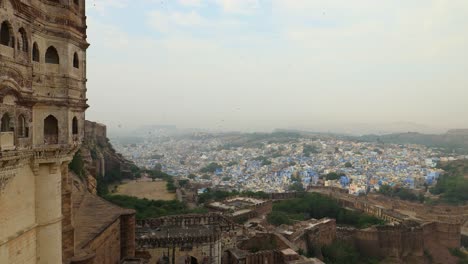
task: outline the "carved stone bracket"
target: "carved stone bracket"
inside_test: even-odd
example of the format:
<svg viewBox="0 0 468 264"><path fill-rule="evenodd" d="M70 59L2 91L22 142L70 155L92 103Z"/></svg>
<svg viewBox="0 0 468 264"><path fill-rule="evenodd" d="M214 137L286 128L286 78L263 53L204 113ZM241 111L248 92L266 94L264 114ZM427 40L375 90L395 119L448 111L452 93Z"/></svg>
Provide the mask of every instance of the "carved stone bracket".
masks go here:
<svg viewBox="0 0 468 264"><path fill-rule="evenodd" d="M61 167L61 162L57 162L51 165L50 173L52 174L56 174L59 170Z"/></svg>
<svg viewBox="0 0 468 264"><path fill-rule="evenodd" d="M77 146L63 145L56 146L39 148L34 149L33 157L35 162L40 163L59 163L69 161L73 158L74 153L78 148Z"/></svg>
<svg viewBox="0 0 468 264"><path fill-rule="evenodd" d="M39 176L39 163L35 162L33 162L31 166L31 168L35 176Z"/></svg>

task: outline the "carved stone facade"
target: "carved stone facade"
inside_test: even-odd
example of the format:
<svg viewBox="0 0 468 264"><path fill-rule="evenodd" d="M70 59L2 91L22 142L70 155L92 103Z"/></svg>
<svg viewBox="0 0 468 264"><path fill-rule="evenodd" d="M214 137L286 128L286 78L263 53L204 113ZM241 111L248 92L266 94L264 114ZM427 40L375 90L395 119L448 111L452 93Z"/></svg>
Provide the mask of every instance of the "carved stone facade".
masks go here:
<svg viewBox="0 0 468 264"><path fill-rule="evenodd" d="M0 0L0 263L18 264L41 263L47 264L68 263L117 263L121 258L134 256L134 212L114 208L111 213L101 212L108 218L95 229L87 229L77 225L77 215L84 216L84 204L76 208L72 193L77 181L68 170L68 165L79 148L84 136L86 101L86 50L89 45L86 39L85 0ZM77 245L77 241L88 241L82 245Z"/></svg>
<svg viewBox="0 0 468 264"><path fill-rule="evenodd" d="M236 231L237 226L227 218L219 214L207 214L205 215L189 215L173 216L137 221L137 246L139 251L147 251L151 257L150 263L212 263L221 263L222 254L225 249L236 242L225 240L222 237L230 237L234 239L230 234Z"/></svg>
<svg viewBox="0 0 468 264"><path fill-rule="evenodd" d="M74 247L62 248L62 240L73 241L74 230L72 220L70 189L71 182L68 176L68 165L79 145L84 133L84 113L87 107L86 100L86 50L88 46L86 39L85 4L83 0L76 1L60 0L55 1L35 0L0 0L0 174L0 263L62 263L65 258L73 255Z"/></svg>

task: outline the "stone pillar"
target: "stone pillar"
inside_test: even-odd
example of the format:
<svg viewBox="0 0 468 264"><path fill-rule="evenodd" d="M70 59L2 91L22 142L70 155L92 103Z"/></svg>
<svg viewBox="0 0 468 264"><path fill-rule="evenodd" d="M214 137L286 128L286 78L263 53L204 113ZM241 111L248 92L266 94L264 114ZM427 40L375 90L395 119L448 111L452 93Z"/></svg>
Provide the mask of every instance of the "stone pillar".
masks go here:
<svg viewBox="0 0 468 264"><path fill-rule="evenodd" d="M62 243L63 263L67 263L74 255L74 226L73 222L72 189L72 182L69 177L68 170L68 163L64 162L61 167L62 179L61 189L62 193L62 217L63 215L62 224Z"/></svg>
<svg viewBox="0 0 468 264"><path fill-rule="evenodd" d="M126 215L122 215L120 221L121 227L121 258L132 257L136 256L135 255L135 247L136 249L135 240L135 225L136 223L135 218L135 214L130 214Z"/></svg>
<svg viewBox="0 0 468 264"><path fill-rule="evenodd" d="M62 263L62 233L62 213L61 202L62 198L61 193L61 175L60 164L54 163L50 164L39 164L36 176L36 222L38 226L37 229L37 244L38 246L36 251L37 257L36 263L39 264Z"/></svg>

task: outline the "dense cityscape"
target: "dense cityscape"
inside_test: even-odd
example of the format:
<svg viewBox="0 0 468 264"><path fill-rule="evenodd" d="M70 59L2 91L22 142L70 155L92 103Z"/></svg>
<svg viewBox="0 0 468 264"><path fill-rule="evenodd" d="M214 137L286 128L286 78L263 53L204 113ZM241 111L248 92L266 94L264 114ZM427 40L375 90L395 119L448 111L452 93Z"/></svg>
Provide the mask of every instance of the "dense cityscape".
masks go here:
<svg viewBox="0 0 468 264"><path fill-rule="evenodd" d="M468 124L467 91L468 1L398 1L214 0L139 1L33 0L0 0L0 264L382 264L468 264Z"/></svg>
<svg viewBox="0 0 468 264"><path fill-rule="evenodd" d="M448 156L436 150L420 145L403 145L353 141L331 136L305 136L284 134L280 139L273 134L264 138L260 136L249 142L238 143L239 139L254 137L250 135L235 135L223 134L215 135L199 133L185 136L147 137L138 143L124 144L117 139L114 143L117 150L140 166L150 169L160 166L163 171L175 176L189 177L197 182L209 182L214 186L227 189L272 192L286 192L298 181L305 188L310 185L334 186L348 189L350 194L357 195L371 191L378 191L381 185L400 186L411 189L420 189L433 185L442 171L436 167L437 162L464 158L464 156Z"/></svg>

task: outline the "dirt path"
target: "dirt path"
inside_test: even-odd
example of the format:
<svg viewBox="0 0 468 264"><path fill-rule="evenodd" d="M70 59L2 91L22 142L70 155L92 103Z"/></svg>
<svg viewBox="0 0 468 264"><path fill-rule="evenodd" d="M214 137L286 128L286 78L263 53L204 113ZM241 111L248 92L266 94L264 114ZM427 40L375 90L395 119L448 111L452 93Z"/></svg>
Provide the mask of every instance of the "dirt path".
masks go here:
<svg viewBox="0 0 468 264"><path fill-rule="evenodd" d="M119 194L137 197L140 198L145 198L155 200L172 200L176 198L176 193L169 193L166 189L166 181L131 181L121 185L117 187L117 192L113 194Z"/></svg>

